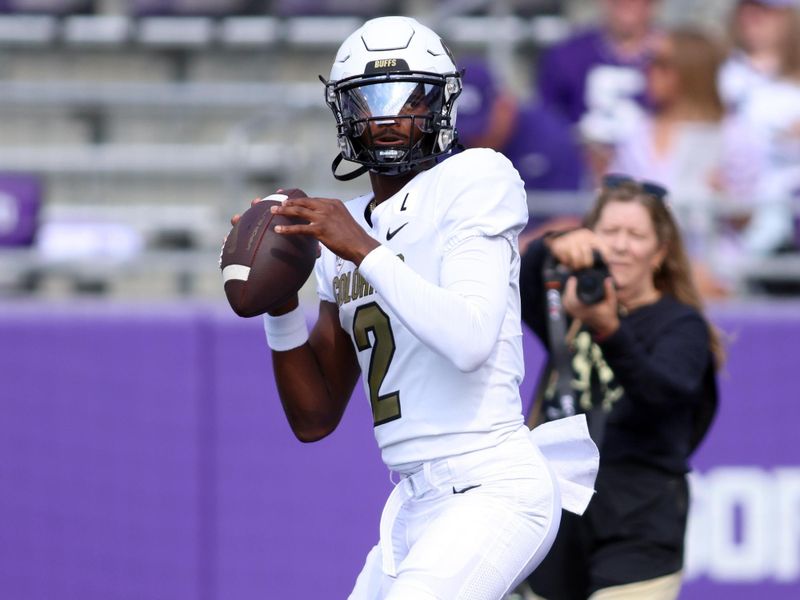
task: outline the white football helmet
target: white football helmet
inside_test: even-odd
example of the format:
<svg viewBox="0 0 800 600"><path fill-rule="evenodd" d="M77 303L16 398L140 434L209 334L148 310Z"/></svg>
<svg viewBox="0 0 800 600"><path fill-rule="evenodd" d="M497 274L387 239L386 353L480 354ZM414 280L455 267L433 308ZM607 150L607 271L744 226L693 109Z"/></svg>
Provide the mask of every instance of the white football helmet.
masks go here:
<svg viewBox="0 0 800 600"><path fill-rule="evenodd" d="M451 52L437 34L410 17L382 17L368 21L345 40L338 51L326 87L326 102L333 112L337 125L337 135L340 152L333 164L334 177L348 180L369 170L390 176L404 173L415 167L449 151L456 141L454 102L462 90L461 75L457 70ZM413 135L401 139L389 132L382 138L381 126L394 126L402 119L410 120ZM346 175L336 175L336 168L342 159L362 164L362 168Z"/></svg>

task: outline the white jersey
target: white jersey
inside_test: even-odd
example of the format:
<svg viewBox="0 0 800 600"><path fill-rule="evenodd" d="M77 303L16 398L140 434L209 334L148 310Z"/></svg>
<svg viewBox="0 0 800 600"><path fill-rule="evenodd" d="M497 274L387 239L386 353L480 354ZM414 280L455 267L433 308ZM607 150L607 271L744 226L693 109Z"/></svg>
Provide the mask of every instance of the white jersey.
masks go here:
<svg viewBox="0 0 800 600"><path fill-rule="evenodd" d="M451 157L431 169L418 174L396 194L378 206L367 221L366 210L372 194L349 201L346 205L357 223L421 278L421 285L439 286L442 264L448 254L466 240L477 237L507 240L509 250L508 273L504 315L488 358L472 370L459 369L452 360L421 341L405 324L402 305L394 310L352 263L342 260L324 247L315 269L320 299L338 304L341 327L351 336L360 365L365 393L372 405L376 437L384 461L391 470L408 471L422 462L494 446L521 426L523 421L519 388L524 373L520 317L518 232L526 225L528 212L523 182L508 159L490 149L471 149ZM436 322L449 317L431 309L430 323L435 332Z"/></svg>
<svg viewBox="0 0 800 600"><path fill-rule="evenodd" d="M738 112L744 109L749 102L753 93L774 81L773 76L755 67L746 54L736 49L720 68L717 80L717 85L722 99L729 112Z"/></svg>

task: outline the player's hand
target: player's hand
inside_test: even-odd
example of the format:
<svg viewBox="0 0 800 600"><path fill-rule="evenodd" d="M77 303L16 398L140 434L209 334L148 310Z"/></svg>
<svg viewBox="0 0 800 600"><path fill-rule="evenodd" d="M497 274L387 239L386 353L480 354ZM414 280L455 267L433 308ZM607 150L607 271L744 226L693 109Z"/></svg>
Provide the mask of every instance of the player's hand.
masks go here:
<svg viewBox="0 0 800 600"><path fill-rule="evenodd" d="M272 213L308 220L308 224L289 225L277 226L275 230L279 234L292 235L301 234L313 236L338 256L358 265L369 252L380 245L378 241L371 237L353 218L343 203L339 199L321 198L296 198L287 200L281 205L271 207Z"/></svg>
<svg viewBox="0 0 800 600"><path fill-rule="evenodd" d="M596 304L586 305L578 299L576 290L577 282L575 275L568 278L562 298L563 309L574 318L580 320L596 337L604 338L614 333L619 328L618 302L615 288L611 277L607 277L604 281L605 296L603 300Z"/></svg>
<svg viewBox="0 0 800 600"><path fill-rule="evenodd" d="M549 251L557 261L571 270L576 270L591 267L594 263L593 250L598 250L603 257L609 254L606 245L594 232L587 228L582 228L562 234L548 242Z"/></svg>
<svg viewBox="0 0 800 600"><path fill-rule="evenodd" d="M230 220L231 225L236 225L241 218L241 214L237 213L232 216ZM251 207L260 202L264 200L263 198L256 198L251 201ZM224 248L225 243L227 240L227 234L223 240L222 247ZM318 246L317 251L317 257L321 256L320 255L320 249ZM221 249L220 258L220 264L221 266L222 251ZM277 192L281 192L280 188Z"/></svg>

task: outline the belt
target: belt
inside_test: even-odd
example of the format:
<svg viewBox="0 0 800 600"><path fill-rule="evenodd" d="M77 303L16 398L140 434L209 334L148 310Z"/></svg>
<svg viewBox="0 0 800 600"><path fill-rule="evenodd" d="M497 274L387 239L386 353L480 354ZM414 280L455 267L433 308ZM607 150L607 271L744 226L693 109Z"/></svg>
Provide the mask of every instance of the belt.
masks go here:
<svg viewBox="0 0 800 600"><path fill-rule="evenodd" d="M401 475L401 479L395 486L388 498L383 510L380 522L380 542L382 558L382 567L385 574L393 577L397 575L393 546L393 529L396 518L406 501L415 496L419 496L436 487L436 483L444 480L450 474L446 461L438 461L434 463L427 462L417 471L407 475Z"/></svg>

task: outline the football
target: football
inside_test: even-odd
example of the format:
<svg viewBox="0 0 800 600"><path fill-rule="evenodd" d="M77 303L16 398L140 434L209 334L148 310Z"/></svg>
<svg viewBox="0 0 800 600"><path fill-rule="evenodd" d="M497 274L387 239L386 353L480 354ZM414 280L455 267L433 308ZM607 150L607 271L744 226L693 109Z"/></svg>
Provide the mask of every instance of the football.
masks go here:
<svg viewBox="0 0 800 600"><path fill-rule="evenodd" d="M271 214L270 208L290 198L307 197L301 189L289 189L268 196L248 209L230 231L223 246L220 258L225 293L229 303L236 314L242 317L251 317L266 313L284 303L303 286L311 273L317 256L318 242L312 236L279 234L274 231L275 225L305 224L304 220Z"/></svg>

